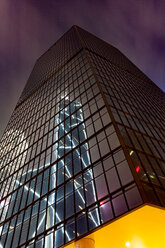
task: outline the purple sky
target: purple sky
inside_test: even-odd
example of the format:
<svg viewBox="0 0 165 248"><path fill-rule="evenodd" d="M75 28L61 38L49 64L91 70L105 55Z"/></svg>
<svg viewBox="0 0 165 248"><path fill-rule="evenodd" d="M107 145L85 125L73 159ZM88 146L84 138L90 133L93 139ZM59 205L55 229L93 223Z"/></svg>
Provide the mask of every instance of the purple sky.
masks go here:
<svg viewBox="0 0 165 248"><path fill-rule="evenodd" d="M78 25L115 46L120 50L148 76L162 89L165 91L165 16L165 0L108 0L60 0L0 0L0 118L0 138L26 82L37 58L44 52L65 32L74 24Z"/></svg>

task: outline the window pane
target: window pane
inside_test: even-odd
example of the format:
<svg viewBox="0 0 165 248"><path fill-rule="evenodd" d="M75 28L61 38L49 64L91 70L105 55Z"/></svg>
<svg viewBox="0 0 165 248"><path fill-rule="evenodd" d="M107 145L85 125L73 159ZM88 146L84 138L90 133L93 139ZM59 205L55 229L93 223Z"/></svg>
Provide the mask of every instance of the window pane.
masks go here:
<svg viewBox="0 0 165 248"><path fill-rule="evenodd" d="M108 193L106 184L104 175L102 175L98 177L95 179L97 193L98 199L100 199L107 195Z"/></svg>
<svg viewBox="0 0 165 248"><path fill-rule="evenodd" d="M102 223L103 223L113 218L113 214L112 209L110 203L111 202L106 202L105 204L104 202L102 203L101 201L100 206L101 204L100 208L100 212L101 218Z"/></svg>
<svg viewBox="0 0 165 248"><path fill-rule="evenodd" d="M122 162L117 166L117 168L121 181L122 185L125 185L133 180L133 177L130 169L126 160Z"/></svg>
<svg viewBox="0 0 165 248"><path fill-rule="evenodd" d="M116 174L116 170L117 169L114 168L110 169L110 170L106 172L106 176L110 192L112 192L120 188L121 187L120 184L117 173Z"/></svg>
<svg viewBox="0 0 165 248"><path fill-rule="evenodd" d="M120 195L118 196L112 200L113 205L114 207L115 215L117 216L127 211L128 210L126 204L125 200L123 195Z"/></svg>
<svg viewBox="0 0 165 248"><path fill-rule="evenodd" d="M86 215L83 215L77 219L77 236L79 236L87 232L87 224Z"/></svg>

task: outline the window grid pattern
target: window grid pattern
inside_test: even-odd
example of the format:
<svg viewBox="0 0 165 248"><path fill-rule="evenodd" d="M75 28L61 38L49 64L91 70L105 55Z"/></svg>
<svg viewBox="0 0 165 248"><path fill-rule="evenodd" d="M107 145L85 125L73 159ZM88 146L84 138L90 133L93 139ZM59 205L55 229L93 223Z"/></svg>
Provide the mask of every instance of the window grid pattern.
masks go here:
<svg viewBox="0 0 165 248"><path fill-rule="evenodd" d="M1 235L0 242L3 247L27 247L27 242L31 242L30 247L47 247L48 243L51 247L58 247L89 232L95 228L141 204L142 200L127 162L101 95L84 54L81 52L24 102L15 109L1 142L2 154L0 188L1 194L0 217L0 229Z"/></svg>
<svg viewBox="0 0 165 248"><path fill-rule="evenodd" d="M164 206L165 204L165 192L164 194L165 186L165 141L164 143L165 131L164 127L165 121L165 109L163 104L164 102L164 94L157 86L151 87L151 84L140 79L126 71L119 68L99 56L90 52L89 55L102 88L115 120L133 163L136 171L142 183L148 197L149 202Z"/></svg>
<svg viewBox="0 0 165 248"><path fill-rule="evenodd" d="M75 239L82 237L98 227L106 223L144 203L131 171L104 101L81 43L83 39L86 50L94 68L111 111L125 143L126 147L145 190L150 198L149 201L163 206L164 168L164 147L163 139L165 135L163 113L164 95L150 80L123 55L116 49L85 31L77 27L73 27L43 55L39 58L33 70L3 135L0 146L1 163L0 176L0 246L6 248L14 248L59 247ZM81 36L81 42L77 33ZM154 109L150 109L152 103Z"/></svg>
<svg viewBox="0 0 165 248"><path fill-rule="evenodd" d="M53 46L49 48L47 52L42 55L37 61L29 78L21 96L17 104L17 106L24 100L28 97L29 94L33 92L36 88L46 80L68 61L79 52L82 48L79 40L76 34L76 32L74 28L72 28L66 33L67 35L62 36Z"/></svg>

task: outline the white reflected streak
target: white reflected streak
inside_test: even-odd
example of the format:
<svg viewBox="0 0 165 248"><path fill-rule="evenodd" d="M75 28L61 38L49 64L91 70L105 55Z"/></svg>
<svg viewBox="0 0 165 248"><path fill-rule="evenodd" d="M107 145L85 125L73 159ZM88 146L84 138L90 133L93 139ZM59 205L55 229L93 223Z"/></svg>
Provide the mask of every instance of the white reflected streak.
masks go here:
<svg viewBox="0 0 165 248"><path fill-rule="evenodd" d="M84 204L85 204L85 200L84 200L83 196L80 191L81 186L75 179L74 181L74 185L83 203ZM76 147L76 145L73 139L71 139L71 134L68 134L67 136L72 145L73 146L60 146L59 149L72 149L72 147ZM51 206L51 203L46 199L44 199L44 201L48 202L49 205L53 212L53 214L55 213L57 219L60 223L62 221L57 212L55 212L55 210L53 206ZM95 225L96 226L100 225L99 224L99 220L98 211L97 212L97 216L98 224L96 221L90 211L89 215ZM28 187L25 185L24 187L26 190L31 192L37 196L37 198L40 198L40 194L39 194L32 189ZM67 174L67 176L72 177L72 175L69 170L67 165L65 165L63 159L61 161L66 170ZM83 157L80 156L80 152L77 150L75 150L82 162L85 168L87 167L87 165L84 160ZM56 144L56 149L54 150L55 160L61 157L58 154L58 144ZM45 213L42 218L39 224L38 225L37 229L38 231L43 222L46 215L46 213ZM92 180L92 188L94 197L94 200L96 200L96 195L93 182ZM91 168L88 172L89 172L91 178L93 181L93 176ZM65 231L65 233L69 241L71 240L71 239L67 231ZM55 141L59 140L58 139L58 132L55 132ZM67 132L64 127L64 124L62 123L60 124L65 133L67 133ZM87 138L87 136L85 130L85 126L83 123L84 128L83 131L85 138ZM82 115L79 116L82 118L75 118L81 122L83 121L83 119ZM69 114L65 111L64 113L65 108L62 112L67 116L69 116ZM60 118L57 118L57 123L58 125L61 121ZM23 185L22 183L17 180L16 181L19 185ZM46 167L51 164L50 163L48 163L44 165ZM35 230L32 236L33 237L34 237L36 233ZM88 153L87 151L87 155L90 162L90 158ZM70 127L76 126L79 124L74 124ZM74 115L70 116L74 119L75 119ZM74 106L82 106L78 104ZM86 143L87 148L88 150L88 144ZM62 228L63 233L64 232L64 228ZM55 182L55 174L54 176L54 180ZM0 248L3 248L1 244ZM54 187L55 187L55 183L54 182Z"/></svg>
<svg viewBox="0 0 165 248"><path fill-rule="evenodd" d="M53 177L54 179L53 184L53 188L57 187L56 186L56 177L55 173L53 173ZM49 202L48 201L48 203L49 203Z"/></svg>
<svg viewBox="0 0 165 248"><path fill-rule="evenodd" d="M38 231L40 227L45 218L46 214L47 213L45 213L42 218L37 228Z"/></svg>
<svg viewBox="0 0 165 248"><path fill-rule="evenodd" d="M32 189L30 188L25 185L24 188L28 191L32 192L34 194L39 198L40 198L40 195ZM38 230L42 223L45 217L46 213L45 214L39 224L37 228L37 230ZM57 217L58 221L62 221L61 220L59 216L58 213L55 213L56 217ZM17 180L16 180L19 185L22 185L22 183L21 183ZM52 208L54 214L55 211L53 207L51 206L49 207ZM34 237L36 232L34 232L32 236L32 239ZM48 204L50 205L52 204L48 201ZM47 199L45 199L43 200L47 202Z"/></svg>
<svg viewBox="0 0 165 248"><path fill-rule="evenodd" d="M91 218L95 225L95 226L99 226L98 225L95 220L91 212L89 212L89 214Z"/></svg>
<svg viewBox="0 0 165 248"><path fill-rule="evenodd" d="M84 165L85 169L87 166L87 165L84 160L80 155L79 151L77 149L76 152ZM75 183L75 189L76 187L77 191L83 202L85 205L85 201L82 195L78 189L78 187ZM67 136L71 142L74 148L76 146L74 141L75 140L71 139L71 136L70 138L71 134L68 134ZM96 200L96 195L93 182L92 180L92 186L94 198L95 202ZM94 222L95 226L99 226L98 225L95 220L92 214L90 213L89 213L93 222ZM67 171L71 178L71 176L72 176L69 171L67 165L65 167ZM91 179L93 179L92 170L89 170L89 173L91 177ZM61 123L63 129L65 133L67 133L64 127L63 123ZM83 120L83 119L76 118L82 122ZM99 221L99 219L98 212L97 213L97 217ZM90 162L89 153L88 155L89 160ZM64 165L63 159L62 161L63 165ZM81 117L82 118L82 114Z"/></svg>
<svg viewBox="0 0 165 248"><path fill-rule="evenodd" d="M77 117L76 119L80 121L81 123L82 121L82 119L81 119Z"/></svg>
<svg viewBox="0 0 165 248"><path fill-rule="evenodd" d="M59 149L72 149L72 147L70 146L60 146Z"/></svg>
<svg viewBox="0 0 165 248"><path fill-rule="evenodd" d="M32 192L34 194L39 198L40 198L40 195L32 189L28 187L25 185L24 184L24 188L28 191ZM17 180L16 179L17 184L21 185L22 187L23 184Z"/></svg>
<svg viewBox="0 0 165 248"><path fill-rule="evenodd" d="M76 123L74 124L72 124L71 127L77 126L79 124Z"/></svg>
<svg viewBox="0 0 165 248"><path fill-rule="evenodd" d="M81 103L74 103L75 106L81 106Z"/></svg>
<svg viewBox="0 0 165 248"><path fill-rule="evenodd" d="M81 113L80 116L82 121L83 121L83 117Z"/></svg>
<svg viewBox="0 0 165 248"><path fill-rule="evenodd" d="M70 116L68 113L67 114L65 110L65 115Z"/></svg>
<svg viewBox="0 0 165 248"><path fill-rule="evenodd" d="M46 163L45 166L46 167L50 165L50 161L49 163Z"/></svg>
<svg viewBox="0 0 165 248"><path fill-rule="evenodd" d="M66 237L67 235L69 242L71 239L67 231L65 231ZM62 228L62 232L64 233L64 228Z"/></svg>
<svg viewBox="0 0 165 248"><path fill-rule="evenodd" d="M72 140L70 136L72 135L70 134L67 135L67 136L71 142L73 146L73 148L77 146L76 145L73 139ZM79 156L85 167L86 169L87 166L84 160L80 155L79 151L75 150L76 152ZM63 123L61 123L63 129L65 133L67 133L64 127ZM89 156L89 155L88 154L88 156ZM89 161L90 161L90 160L89 159Z"/></svg>
<svg viewBox="0 0 165 248"><path fill-rule="evenodd" d="M45 239L46 247L45 245L46 248L51 247L49 248L53 247L53 233L51 233L48 237L47 235Z"/></svg>

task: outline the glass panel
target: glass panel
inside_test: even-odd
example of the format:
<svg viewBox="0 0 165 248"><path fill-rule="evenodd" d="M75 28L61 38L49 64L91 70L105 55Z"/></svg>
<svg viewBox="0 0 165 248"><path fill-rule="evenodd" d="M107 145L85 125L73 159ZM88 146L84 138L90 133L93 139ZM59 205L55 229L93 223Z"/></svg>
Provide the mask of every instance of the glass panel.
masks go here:
<svg viewBox="0 0 165 248"><path fill-rule="evenodd" d="M88 218L89 230L91 230L95 228L99 225L100 225L100 222L98 210L97 208L88 212Z"/></svg>
<svg viewBox="0 0 165 248"><path fill-rule="evenodd" d="M141 204L142 204L142 200L139 192L137 188L138 187L133 187L135 188L131 188L125 193L128 204L130 209L131 209Z"/></svg>
<svg viewBox="0 0 165 248"><path fill-rule="evenodd" d="M108 193L106 184L104 175L102 175L98 177L95 179L96 188L97 192L97 196L99 200L100 199L107 195Z"/></svg>
<svg viewBox="0 0 165 248"><path fill-rule="evenodd" d="M126 204L123 194L122 194L118 196L112 200L113 205L114 207L115 215L117 216L127 211L128 210Z"/></svg>
<svg viewBox="0 0 165 248"><path fill-rule="evenodd" d="M96 201L96 197L94 183L92 180L91 182L85 185L85 189L86 201L86 205L88 206L95 202Z"/></svg>
<svg viewBox="0 0 165 248"><path fill-rule="evenodd" d="M81 215L79 218L78 217L76 222L77 224L77 236L79 236L87 232L87 224L86 215L85 214Z"/></svg>
<svg viewBox="0 0 165 248"><path fill-rule="evenodd" d="M111 192L113 192L121 187L120 184L117 173L116 174L116 170L117 169L114 168L110 169L110 170L106 172L106 177L108 184L110 193Z"/></svg>
<svg viewBox="0 0 165 248"><path fill-rule="evenodd" d="M57 223L61 222L64 218L64 199L61 200L56 203L56 223Z"/></svg>
<svg viewBox="0 0 165 248"><path fill-rule="evenodd" d="M107 202L102 201L104 202L100 202L100 205L99 210L100 208L101 221L102 223L106 222L111 219L113 218L113 214L110 202L109 201Z"/></svg>
<svg viewBox="0 0 165 248"><path fill-rule="evenodd" d="M63 236L64 231L64 227L59 228L56 232L55 230L55 248L60 246L63 245L64 241L64 234Z"/></svg>
<svg viewBox="0 0 165 248"><path fill-rule="evenodd" d="M73 220L73 222L66 224L65 229L65 241L68 242L74 239L75 237L75 223Z"/></svg>
<svg viewBox="0 0 165 248"><path fill-rule="evenodd" d="M121 181L122 185L125 185L130 182L133 181L133 177L130 169L126 160L122 162L117 166L117 168Z"/></svg>
<svg viewBox="0 0 165 248"><path fill-rule="evenodd" d="M54 247L53 244L53 233L50 234L45 237L45 246L43 247L48 248L53 248Z"/></svg>
<svg viewBox="0 0 165 248"><path fill-rule="evenodd" d="M70 216L74 213L74 201L73 194L71 194L65 197L65 208L66 212L65 210L65 216L66 218Z"/></svg>

